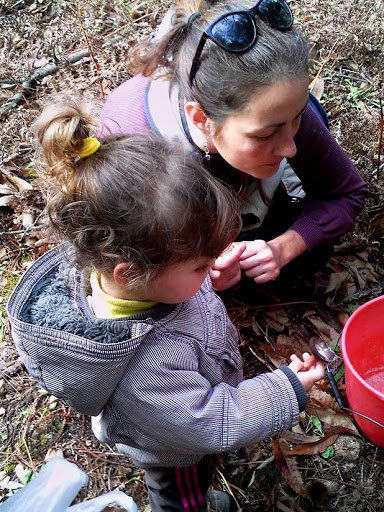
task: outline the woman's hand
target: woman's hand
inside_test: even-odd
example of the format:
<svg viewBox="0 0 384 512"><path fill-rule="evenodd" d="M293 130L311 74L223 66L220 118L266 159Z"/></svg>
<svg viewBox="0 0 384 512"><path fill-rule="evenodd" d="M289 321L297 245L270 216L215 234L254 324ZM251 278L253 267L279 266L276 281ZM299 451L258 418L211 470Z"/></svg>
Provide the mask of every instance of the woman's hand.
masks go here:
<svg viewBox="0 0 384 512"><path fill-rule="evenodd" d="M240 260L240 266L245 272L247 276L254 279L256 283L264 283L268 281L276 279L280 272L282 267L299 255L305 252L307 248L305 243L301 236L294 231L287 231L286 233L268 242L261 240L250 241L246 242L246 249L243 253Z"/></svg>
<svg viewBox="0 0 384 512"><path fill-rule="evenodd" d="M304 370L304 362L308 360L311 357L309 353L302 353L303 362L294 354L290 356L291 362L288 367L295 373L306 391L308 392L309 390L315 382L323 378L325 374L324 364L320 361L316 360L307 370Z"/></svg>
<svg viewBox="0 0 384 512"><path fill-rule="evenodd" d="M210 271L210 276L212 281L212 285L215 290L220 291L224 290L234 285L239 282L241 277L240 258L246 248L246 242L237 242L239 243L234 243L217 258L214 265Z"/></svg>
<svg viewBox="0 0 384 512"><path fill-rule="evenodd" d="M240 264L240 268L244 270L247 277L253 278L256 283L262 283L276 279L280 272L282 266L280 258L280 252L271 244L262 240L254 240L256 241L246 242L246 249L242 254Z"/></svg>

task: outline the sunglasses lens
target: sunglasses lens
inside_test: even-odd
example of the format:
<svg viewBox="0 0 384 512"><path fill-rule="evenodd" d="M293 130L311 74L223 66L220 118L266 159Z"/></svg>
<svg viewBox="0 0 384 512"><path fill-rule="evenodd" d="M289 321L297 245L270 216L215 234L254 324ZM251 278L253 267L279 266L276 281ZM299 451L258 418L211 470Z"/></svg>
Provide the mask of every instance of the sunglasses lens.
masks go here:
<svg viewBox="0 0 384 512"><path fill-rule="evenodd" d="M293 22L293 16L290 9L287 4L284 0L263 0L257 5L258 11L263 19L268 22L271 27L280 30L287 30L292 26Z"/></svg>
<svg viewBox="0 0 384 512"><path fill-rule="evenodd" d="M229 14L223 18L219 19L211 28L211 33L216 43L226 50L232 52L238 52L247 50L254 42L256 37L256 30L251 18L245 14L241 13L237 13L235 14Z"/></svg>

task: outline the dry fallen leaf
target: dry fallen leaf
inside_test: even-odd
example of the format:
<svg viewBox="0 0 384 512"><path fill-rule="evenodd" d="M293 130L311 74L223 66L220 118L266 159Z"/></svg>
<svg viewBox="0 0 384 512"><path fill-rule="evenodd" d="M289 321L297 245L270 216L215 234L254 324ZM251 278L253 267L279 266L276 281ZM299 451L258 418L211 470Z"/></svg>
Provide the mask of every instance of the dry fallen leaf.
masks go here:
<svg viewBox="0 0 384 512"><path fill-rule="evenodd" d="M280 438L274 440L272 444L272 448L277 466L284 477L293 490L299 495L303 494L304 486L303 481L295 457L290 456L290 449L287 441Z"/></svg>
<svg viewBox="0 0 384 512"><path fill-rule="evenodd" d="M340 412L340 409L336 401L330 394L325 391L319 389L315 386L313 386L308 393L309 403L314 403L319 405L325 408L331 409L336 412Z"/></svg>
<svg viewBox="0 0 384 512"><path fill-rule="evenodd" d="M327 433L320 439L314 442L307 443L303 443L291 449L290 452L291 455L311 455L324 452L328 446L331 446L336 440L339 434L348 434L355 435L355 432L352 430L341 426L337 426L329 429Z"/></svg>
<svg viewBox="0 0 384 512"><path fill-rule="evenodd" d="M318 76L313 80L309 86L309 89L316 98L318 100L320 100L324 92L324 80L322 77Z"/></svg>
<svg viewBox="0 0 384 512"><path fill-rule="evenodd" d="M315 415L319 418L322 423L324 431L328 431L329 427L335 427L339 426L344 427L352 431L356 435L360 435L354 423L353 419L349 416L340 412L335 411L326 407L322 407L314 406L310 403L307 408L308 413Z"/></svg>
<svg viewBox="0 0 384 512"><path fill-rule="evenodd" d="M17 176L12 174L13 173L7 173L6 176L7 180L11 183L17 188L19 192L23 193L28 191L33 190L33 186L28 182Z"/></svg>
<svg viewBox="0 0 384 512"><path fill-rule="evenodd" d="M339 337L339 333L331 326L319 317L315 315L308 317L309 322L313 325L321 336L324 341L336 343Z"/></svg>
<svg viewBox="0 0 384 512"><path fill-rule="evenodd" d="M0 207L5 207L9 206L11 202L14 197L13 195L4 195L0 196Z"/></svg>
<svg viewBox="0 0 384 512"><path fill-rule="evenodd" d="M318 436L308 436L303 433L293 432L288 430L288 431L283 432L280 436L286 440L291 443L297 444L308 443L312 443L317 441L321 438Z"/></svg>
<svg viewBox="0 0 384 512"><path fill-rule="evenodd" d="M304 443L295 447L291 449L291 455L312 455L323 452L337 440L338 434L327 434L319 440L312 443Z"/></svg>

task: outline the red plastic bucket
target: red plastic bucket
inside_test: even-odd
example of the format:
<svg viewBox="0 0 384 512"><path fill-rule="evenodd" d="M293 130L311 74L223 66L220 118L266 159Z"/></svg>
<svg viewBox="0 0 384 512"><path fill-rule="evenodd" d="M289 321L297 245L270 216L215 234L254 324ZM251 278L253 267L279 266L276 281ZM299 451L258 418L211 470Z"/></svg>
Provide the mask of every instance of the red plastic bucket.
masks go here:
<svg viewBox="0 0 384 512"><path fill-rule="evenodd" d="M350 408L384 424L384 295L368 302L356 310L348 320L343 330L341 338L341 348L345 366L345 377L347 398ZM356 421L363 433L375 444L384 449L384 429L361 417L354 415Z"/></svg>

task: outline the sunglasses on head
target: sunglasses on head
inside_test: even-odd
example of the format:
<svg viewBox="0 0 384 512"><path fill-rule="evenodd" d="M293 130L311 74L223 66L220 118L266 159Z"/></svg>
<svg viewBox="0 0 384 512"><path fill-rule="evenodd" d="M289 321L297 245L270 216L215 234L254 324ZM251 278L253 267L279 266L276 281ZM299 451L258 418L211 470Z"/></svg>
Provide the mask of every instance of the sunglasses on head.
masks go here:
<svg viewBox="0 0 384 512"><path fill-rule="evenodd" d="M219 17L208 26L202 35L193 60L189 77L189 83L192 84L196 74L201 54L207 39L211 40L221 48L230 53L240 54L248 51L254 46L257 36L257 28L255 18L256 15L263 21L267 22L271 27L280 31L287 31L293 26L293 15L288 5L285 0L259 0L253 8L246 10L242 10L229 12Z"/></svg>

